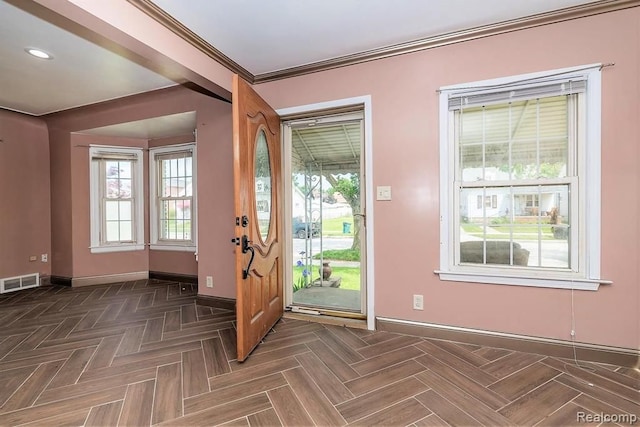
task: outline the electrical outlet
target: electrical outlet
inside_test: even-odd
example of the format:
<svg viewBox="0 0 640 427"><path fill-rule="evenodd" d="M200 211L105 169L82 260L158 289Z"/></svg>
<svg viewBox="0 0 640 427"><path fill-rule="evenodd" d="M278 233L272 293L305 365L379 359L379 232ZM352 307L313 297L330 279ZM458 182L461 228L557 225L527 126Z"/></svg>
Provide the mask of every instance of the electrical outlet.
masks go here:
<svg viewBox="0 0 640 427"><path fill-rule="evenodd" d="M213 288L213 280L212 276L207 276L206 279L206 286L209 288Z"/></svg>
<svg viewBox="0 0 640 427"><path fill-rule="evenodd" d="M413 295L413 309L416 310L423 310L424 308L424 300L423 295Z"/></svg>
<svg viewBox="0 0 640 427"><path fill-rule="evenodd" d="M33 255L34 256L30 256L29 259L30 262L33 262L37 260L37 256Z"/></svg>
<svg viewBox="0 0 640 427"><path fill-rule="evenodd" d="M48 262L48 254L42 254L41 257L41 262L45 263Z"/></svg>

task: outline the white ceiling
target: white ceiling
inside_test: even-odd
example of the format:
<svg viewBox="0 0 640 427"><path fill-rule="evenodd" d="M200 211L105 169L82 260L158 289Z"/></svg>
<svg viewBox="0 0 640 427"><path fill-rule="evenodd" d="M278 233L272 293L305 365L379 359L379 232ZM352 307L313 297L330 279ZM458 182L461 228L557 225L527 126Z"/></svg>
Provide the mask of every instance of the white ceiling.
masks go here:
<svg viewBox="0 0 640 427"><path fill-rule="evenodd" d="M170 86L175 83L120 56L27 13L4 1L0 0L0 107L33 115L40 115ZM38 59L24 52L27 47L38 47L54 56L51 60Z"/></svg>
<svg viewBox="0 0 640 427"><path fill-rule="evenodd" d="M594 0L320 0L191 0L187 1L153 0L156 4L223 53L255 75L280 70L399 43L586 3ZM0 0L0 107L36 116L170 86L176 83L107 50L31 15L6 2ZM52 54L53 60L39 60L24 53L26 47L38 47ZM153 122L145 121L143 129L132 130L130 125L124 135L134 132L158 133L153 130ZM28 4L31 0L12 0L13 4ZM168 121L164 120L157 126L166 126Z"/></svg>
<svg viewBox="0 0 640 427"><path fill-rule="evenodd" d="M592 0L303 0L192 0L186 1L166 0L152 0L156 4L223 53L255 75L289 68L446 33L509 20L591 2Z"/></svg>

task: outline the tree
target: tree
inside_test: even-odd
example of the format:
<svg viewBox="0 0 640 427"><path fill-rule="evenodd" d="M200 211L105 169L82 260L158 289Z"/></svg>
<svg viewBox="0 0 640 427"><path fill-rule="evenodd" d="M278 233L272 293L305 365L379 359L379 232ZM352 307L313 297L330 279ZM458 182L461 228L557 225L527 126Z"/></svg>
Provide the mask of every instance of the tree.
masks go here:
<svg viewBox="0 0 640 427"><path fill-rule="evenodd" d="M548 162L539 163L539 169L535 163L516 163L511 166L511 173L514 178L519 179L555 178L561 176L561 173L566 172L566 162L556 162L552 163ZM502 172L508 172L509 170L508 165L504 165L499 168Z"/></svg>
<svg viewBox="0 0 640 427"><path fill-rule="evenodd" d="M352 209L354 230L352 247L350 248L353 250L360 250L360 233L362 216L360 214L361 203L360 198L360 189L359 174L352 173L347 177L340 175L335 175L327 174L325 177L332 187L330 194L338 192L343 196Z"/></svg>

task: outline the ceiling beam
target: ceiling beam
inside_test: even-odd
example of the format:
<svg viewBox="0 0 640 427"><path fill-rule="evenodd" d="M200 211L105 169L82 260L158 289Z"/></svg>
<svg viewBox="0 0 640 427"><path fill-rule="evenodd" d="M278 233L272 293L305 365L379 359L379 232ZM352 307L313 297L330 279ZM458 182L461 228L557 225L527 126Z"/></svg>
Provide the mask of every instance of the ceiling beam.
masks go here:
<svg viewBox="0 0 640 427"><path fill-rule="evenodd" d="M191 69L87 11L70 1L50 0L5 0L10 4L45 21L134 62L175 82L191 89L224 101L231 101L231 92L208 78L201 75Z"/></svg>
<svg viewBox="0 0 640 427"><path fill-rule="evenodd" d="M348 145L352 152L353 158L356 159L358 158L358 155L355 150L353 144L346 128L346 125L343 124L342 127L345 137L347 141Z"/></svg>
<svg viewBox="0 0 640 427"><path fill-rule="evenodd" d="M306 150L312 162L313 162L317 165L316 159L314 157L312 153L304 139L302 135L300 134L299 129L294 129L295 132L303 146Z"/></svg>
<svg viewBox="0 0 640 427"><path fill-rule="evenodd" d="M254 75L230 58L165 11L150 0L126 0L130 3L174 33L211 58L233 72L237 74L250 83L254 83Z"/></svg>

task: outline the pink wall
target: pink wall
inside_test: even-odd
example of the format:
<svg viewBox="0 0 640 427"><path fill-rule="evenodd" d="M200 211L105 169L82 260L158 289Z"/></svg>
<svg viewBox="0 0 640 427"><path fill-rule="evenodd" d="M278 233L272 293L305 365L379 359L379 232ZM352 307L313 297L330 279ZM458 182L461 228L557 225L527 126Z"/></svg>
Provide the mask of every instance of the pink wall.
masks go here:
<svg viewBox="0 0 640 427"><path fill-rule="evenodd" d="M63 129L58 129L49 124L50 173L51 215L51 232L52 248L51 267L52 275L68 278L73 276L72 243L72 217L69 213L71 212L71 173L70 136L69 132Z"/></svg>
<svg viewBox="0 0 640 427"><path fill-rule="evenodd" d="M149 259L148 271L170 273L192 276L197 276L198 272L198 264L194 253L192 252L169 251L161 250L149 250Z"/></svg>
<svg viewBox="0 0 640 427"><path fill-rule="evenodd" d="M199 282L205 284L205 276L213 276L215 285L212 289L201 286L201 293L229 297L235 293L234 270L226 267L234 264L233 248L229 240L233 232L233 211L231 131L231 105L177 86L171 88L107 103L54 114L47 118L50 128L55 129L51 134L51 145L56 147L56 168L52 175L52 192L65 196L64 210L53 207L53 226L60 240L59 268L54 263L55 274L74 278L149 270L199 276ZM90 240L89 215L89 157L86 145L93 143L112 145L153 146L187 142L184 135L148 141L144 140L102 137L73 133L87 129L182 112L196 111L197 117L198 192L199 214L198 218L199 262L195 262L194 254L185 252L163 251L139 251L103 254L91 254L88 248ZM148 188L148 173L145 172L145 188ZM145 195L145 206L148 211L148 202ZM148 242L148 222L145 228ZM207 206L206 211L202 211L202 206Z"/></svg>
<svg viewBox="0 0 640 427"><path fill-rule="evenodd" d="M638 263L640 256L640 169L637 164L640 158L639 129L640 97L638 78L640 71L640 7L467 42L406 55L259 85L256 89L275 109L369 94L372 98L373 124L373 185L392 185L394 199L390 202L374 202L375 268L375 312L377 316L570 340L571 322L571 291L441 281L433 272L439 268L439 225L438 88L444 85L601 62L615 62L616 66L603 70L602 160L602 277L615 283L596 292L580 291L575 293L576 337L578 341L631 348L639 348L640 274ZM425 310L417 312L411 309L412 294L424 294Z"/></svg>
<svg viewBox="0 0 640 427"><path fill-rule="evenodd" d="M181 135L169 137L150 139L148 140L148 144L149 148L159 147L164 146L177 144L181 144L190 143L195 141L195 136L192 134L188 134L186 135Z"/></svg>
<svg viewBox="0 0 640 427"><path fill-rule="evenodd" d="M199 260L198 264L199 294L235 298L235 246L230 242L235 233L234 216L233 162L232 139L232 126L231 105L222 103L211 104L209 108L198 111L197 145L198 165L198 240ZM214 288L206 288L206 276L213 276Z"/></svg>
<svg viewBox="0 0 640 427"><path fill-rule="evenodd" d="M48 276L51 272L51 262L41 263L41 254L51 255L51 230L49 180L49 157L48 136L46 123L42 120L11 112L0 110L0 198L2 205L0 209L0 278L4 278L34 273ZM30 256L37 256L37 261L29 261Z"/></svg>

